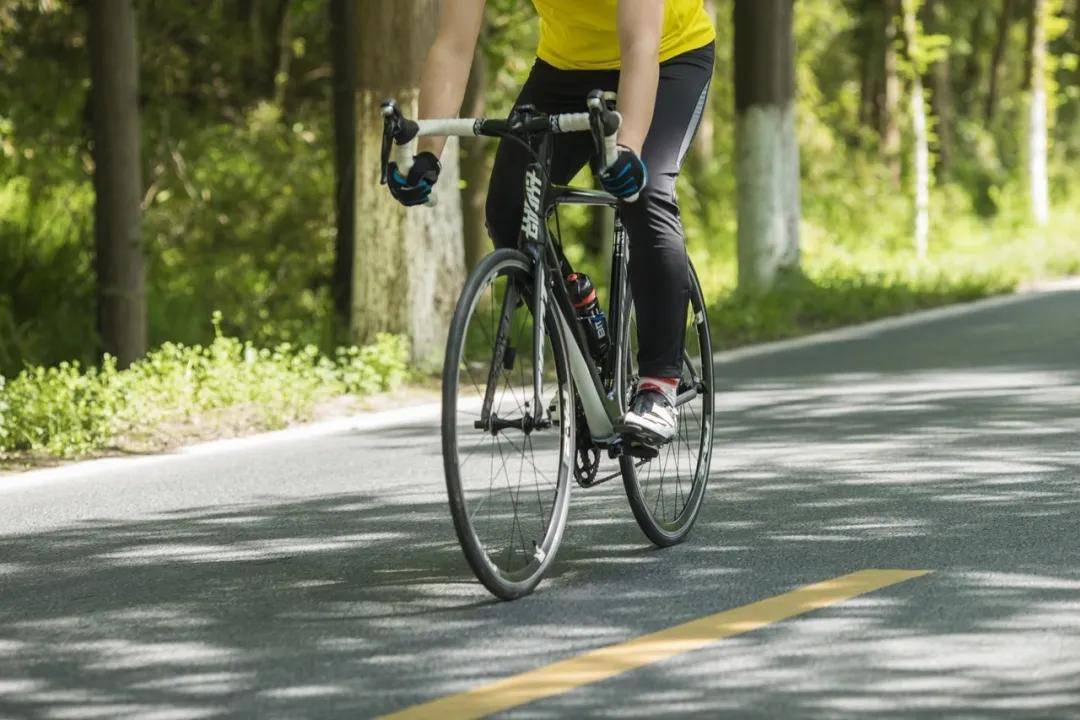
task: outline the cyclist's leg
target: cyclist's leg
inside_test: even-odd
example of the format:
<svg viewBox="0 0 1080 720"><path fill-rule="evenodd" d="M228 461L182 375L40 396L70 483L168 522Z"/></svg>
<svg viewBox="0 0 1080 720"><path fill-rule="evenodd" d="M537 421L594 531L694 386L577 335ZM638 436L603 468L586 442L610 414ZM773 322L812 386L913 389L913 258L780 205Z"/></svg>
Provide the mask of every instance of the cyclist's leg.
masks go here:
<svg viewBox="0 0 1080 720"><path fill-rule="evenodd" d="M631 242L630 280L638 327L640 375L644 377L675 378L681 376L686 314L689 294L689 273L684 234L675 193L675 182L687 150L699 124L713 68L714 49L711 45L674 58L661 65L655 116L643 148L643 158L648 170L648 184L636 203L621 203L620 212Z"/></svg>
<svg viewBox="0 0 1080 720"><path fill-rule="evenodd" d="M488 231L497 247L517 247L524 202L524 171L533 158L520 144L503 140L498 147L490 182L486 208ZM615 89L618 77L615 71L570 71L560 70L538 60L534 66L514 106L532 104L538 111L549 113L582 112L587 94L593 89ZM586 132L554 136L551 173L552 182L561 184L569 182L587 163L593 152L592 138Z"/></svg>

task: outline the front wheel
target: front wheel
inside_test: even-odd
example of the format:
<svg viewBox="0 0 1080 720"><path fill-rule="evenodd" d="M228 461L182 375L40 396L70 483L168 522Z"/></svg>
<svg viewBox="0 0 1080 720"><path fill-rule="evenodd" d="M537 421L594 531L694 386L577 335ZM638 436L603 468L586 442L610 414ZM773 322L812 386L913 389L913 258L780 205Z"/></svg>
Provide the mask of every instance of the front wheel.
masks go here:
<svg viewBox="0 0 1080 720"><path fill-rule="evenodd" d="M575 414L565 345L553 306L548 303L541 352L535 353L532 301L533 266L528 257L516 250L500 249L485 258L470 275L458 303L449 332L443 375L442 435L444 467L452 517L464 555L478 579L497 597L510 600L530 593L540 581L556 554L566 524L575 433ZM534 378L539 364L539 404Z"/></svg>
<svg viewBox="0 0 1080 720"><path fill-rule="evenodd" d="M711 338L703 294L695 270L690 266L690 296L686 324L683 366L678 391L684 401L679 408L679 423L676 437L660 449L657 458L646 460L625 456L619 459L628 500L638 524L649 539L658 546L665 547L682 542L689 535L700 509L709 474L713 441L714 371ZM627 311L623 313L622 342L617 359L617 386L624 413L639 377L637 366L637 328L631 302L627 294Z"/></svg>

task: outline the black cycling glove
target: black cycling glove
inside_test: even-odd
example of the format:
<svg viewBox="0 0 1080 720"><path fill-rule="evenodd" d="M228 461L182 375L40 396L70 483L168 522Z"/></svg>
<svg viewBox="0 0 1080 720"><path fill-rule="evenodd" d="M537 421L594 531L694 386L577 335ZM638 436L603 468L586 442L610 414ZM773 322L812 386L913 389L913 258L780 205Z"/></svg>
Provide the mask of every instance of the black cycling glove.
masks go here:
<svg viewBox="0 0 1080 720"><path fill-rule="evenodd" d="M401 174L397 164L393 161L388 165L387 182L390 192L397 201L406 206L415 206L425 204L429 199L433 188L438 180L441 170L441 165L437 157L429 152L423 152L415 156L413 165L409 171L407 177Z"/></svg>
<svg viewBox="0 0 1080 720"><path fill-rule="evenodd" d="M601 185L605 191L618 198L627 202L635 202L648 181L647 168L641 159L629 148L619 145L617 155L613 162L600 173L599 178Z"/></svg>

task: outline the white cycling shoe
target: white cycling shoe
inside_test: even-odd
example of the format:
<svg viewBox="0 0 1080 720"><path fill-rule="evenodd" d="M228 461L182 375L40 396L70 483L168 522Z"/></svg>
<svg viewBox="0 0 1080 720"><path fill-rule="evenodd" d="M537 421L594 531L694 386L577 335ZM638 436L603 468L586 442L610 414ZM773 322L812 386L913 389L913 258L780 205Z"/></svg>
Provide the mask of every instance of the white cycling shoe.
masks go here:
<svg viewBox="0 0 1080 720"><path fill-rule="evenodd" d="M678 410L663 392L651 389L638 390L633 397L628 411L617 429L618 431L644 443L652 445L662 445L672 440L678 430Z"/></svg>

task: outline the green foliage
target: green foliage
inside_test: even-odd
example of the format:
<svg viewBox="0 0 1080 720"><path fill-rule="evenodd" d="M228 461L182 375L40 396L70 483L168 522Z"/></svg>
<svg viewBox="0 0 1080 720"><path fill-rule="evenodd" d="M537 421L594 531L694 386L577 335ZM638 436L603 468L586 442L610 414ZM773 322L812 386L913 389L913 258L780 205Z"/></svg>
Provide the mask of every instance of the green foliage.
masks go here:
<svg viewBox="0 0 1080 720"><path fill-rule="evenodd" d="M96 364L88 59L85 4L62 0L0 1L0 75L19 81L0 83L0 373L12 377L27 364L56 367L40 382L57 388L56 408L120 382L105 377L141 377L147 387L188 361L208 378L194 395L158 397L193 409L266 402L277 419L292 411L272 398L237 396L229 362L214 367L212 347L241 353L226 336L248 337L255 347L278 347L255 374L295 362L318 369L304 347L330 347L329 280L333 253L332 175L326 7L322 0L291 0L285 24L273 3L139 1L138 7L145 200L143 235L149 268L150 335L160 372L142 364L126 374ZM733 130L731 0L717 0L717 74L710 97L714 152L690 156L678 191L690 247L710 297L720 298L714 315L728 342L742 342L1007 290L1031 278L1078 270L1069 234L1075 225L1080 144L1080 7L1078 0L1048 1L1049 89L1054 110L1051 187L1058 223L1043 236L1028 229L1024 186L1026 109L1025 70L1027 20L1021 12L1007 24L998 110L990 120L983 118L1000 3L918 2L921 38L914 68L900 59L903 78L922 70L940 139L931 75L937 62L948 60L953 98L953 163L933 187L931 258L921 267L912 260L909 167L896 179L881 154L880 129L861 82L880 70L882 4L876 0L800 0L796 5L798 132L801 153L803 279L758 301L734 295L736 229ZM537 30L530 2L489 0L482 48L489 61L488 114L507 112L532 64ZM396 353L362 349L331 356L334 380L303 371L298 393L315 393L316 382L365 393L404 368L382 362ZM599 277L603 266L592 213L577 209L561 217L568 252L575 264ZM202 320L219 308L228 322L216 336ZM908 128L906 101L897 124ZM2 427L12 431L10 408ZM79 427L102 428L93 418ZM79 435L60 428L56 437Z"/></svg>
<svg viewBox="0 0 1080 720"><path fill-rule="evenodd" d="M264 102L249 111L242 126L215 125L170 143L155 167L144 225L144 237L150 257L150 342L176 340L190 343L205 339L205 325L199 320L218 307L229 320L228 330L266 345L279 342L326 343L330 337L328 281L333 259L333 180L327 127L302 123L282 124L279 108Z"/></svg>
<svg viewBox="0 0 1080 720"><path fill-rule="evenodd" d="M36 367L25 370L0 389L2 393L3 422L0 426L0 453L16 450L42 451L55 456L74 456L102 447L115 432L114 418L119 395L114 388L117 375L114 362L108 358L100 368L81 368L79 364L65 362L53 367Z"/></svg>
<svg viewBox="0 0 1080 720"><path fill-rule="evenodd" d="M17 454L74 457L113 447L155 447L169 443L172 436L199 430L202 425L214 431L241 423L244 429L272 429L309 418L317 403L347 394L361 396L394 389L408 378L408 345L402 338L381 335L375 344L361 348L341 348L331 358L312 346L283 343L269 350L221 333L221 315L214 315L215 338L205 346L166 343L126 370L117 371L114 359L107 357L98 368L65 362L53 367L29 367L6 383L0 377L0 459Z"/></svg>
<svg viewBox="0 0 1080 720"><path fill-rule="evenodd" d="M36 188L27 176L5 180L0 176L0 288L5 289L0 295L0 373L9 374L18 370L24 358L37 358L41 363L54 364L64 359L85 358L96 344L92 312L93 300L90 215L93 201L92 189L84 183L65 183Z"/></svg>
<svg viewBox="0 0 1080 720"><path fill-rule="evenodd" d="M1040 279L1080 274L1080 248L1075 241L1075 229L1080 221L1080 197L1061 202L1067 209L1056 212L1048 229L1037 231L1026 226L1026 208L1022 194L1014 190L1005 194L1003 216L992 221L980 220L968 214L959 214L949 223L940 223L931 241L931 255L925 263L915 262L907 248L866 245L840 245L812 236L804 248L804 276L795 278L763 297L750 297L734 291L734 266L708 265L707 277L717 301L709 311L718 347L727 347L783 338L942 305L968 301L1014 291L1025 284Z"/></svg>
<svg viewBox="0 0 1080 720"><path fill-rule="evenodd" d="M290 23L280 26L275 3L179 3L149 0L139 3L140 99L145 185L143 239L148 262L149 335L152 345L172 340L192 344L211 340L204 318L217 308L226 314L229 331L264 345L282 342L330 344L329 282L334 239L332 137L329 125L325 6L316 0L295 0L289 4ZM72 358L91 365L98 355L94 297L92 160L89 143L89 60L86 50L86 12L78 4L56 0L22 0L0 4L0 74L20 81L0 84L0 373L11 376L27 363L49 365ZM288 76L278 78L284 36L290 58Z"/></svg>

